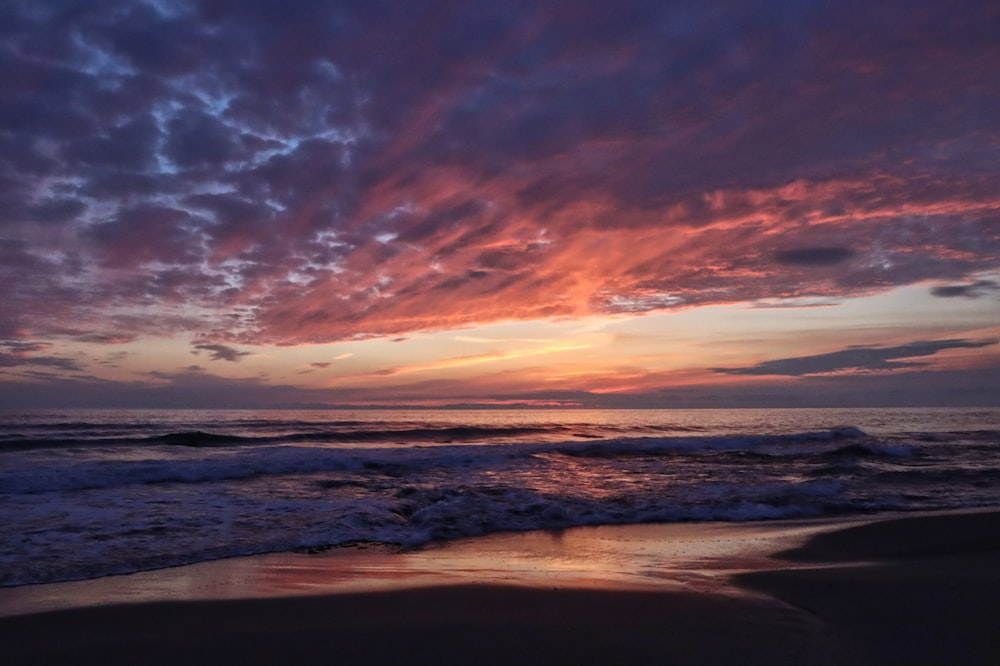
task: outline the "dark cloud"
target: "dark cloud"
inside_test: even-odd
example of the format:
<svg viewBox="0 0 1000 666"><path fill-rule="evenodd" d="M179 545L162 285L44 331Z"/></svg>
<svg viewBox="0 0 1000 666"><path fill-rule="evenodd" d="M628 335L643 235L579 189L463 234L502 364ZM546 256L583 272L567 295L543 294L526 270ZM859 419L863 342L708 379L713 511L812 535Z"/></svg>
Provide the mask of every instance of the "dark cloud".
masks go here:
<svg viewBox="0 0 1000 666"><path fill-rule="evenodd" d="M51 347L51 344L40 342L34 342L9 340L0 342L0 347L15 355L25 355L45 350Z"/></svg>
<svg viewBox="0 0 1000 666"><path fill-rule="evenodd" d="M159 8L139 3L133 3L122 11L114 22L110 22L102 26L100 32L95 31L91 34L124 62L137 70L167 77L184 75L198 68L204 56L197 49L204 46L198 26L192 23L192 18L183 3L172 2L168 6L170 15L166 16ZM185 40L174 39L177 34L185 34Z"/></svg>
<svg viewBox="0 0 1000 666"><path fill-rule="evenodd" d="M35 221L45 223L63 223L79 217L87 208L86 204L79 199L61 198L49 198L32 206L29 210L30 218Z"/></svg>
<svg viewBox="0 0 1000 666"><path fill-rule="evenodd" d="M37 354L50 348L51 344L35 342L11 341L0 341L0 368L31 367L41 367L52 368L69 372L81 372L82 368L77 360L69 357Z"/></svg>
<svg viewBox="0 0 1000 666"><path fill-rule="evenodd" d="M125 172L141 172L153 167L161 134L153 117L148 114L143 114L117 125L108 127L100 134L85 137L68 145L64 151L64 155L68 160L78 162L81 168L102 167Z"/></svg>
<svg viewBox="0 0 1000 666"><path fill-rule="evenodd" d="M931 356L943 350L966 348L980 348L997 344L1000 340L993 339L981 340L952 339L933 341L919 341L893 347L875 347L859 346L828 353L802 357L779 359L762 362L752 366L740 368L714 368L713 372L735 375L770 375L801 376L848 371L873 372L916 368L926 366L927 362L898 360Z"/></svg>
<svg viewBox="0 0 1000 666"><path fill-rule="evenodd" d="M160 262L166 264L194 264L201 256L201 244L197 232L198 221L185 211L170 207L141 205L120 210L115 220L93 226L87 233L99 249L104 263L123 267L152 262Z"/></svg>
<svg viewBox="0 0 1000 666"><path fill-rule="evenodd" d="M244 356L250 355L250 352L240 351L226 345L220 344L197 344L193 346L196 354L202 351L206 351L210 353L210 360L220 360L232 362L237 362Z"/></svg>
<svg viewBox="0 0 1000 666"><path fill-rule="evenodd" d="M973 283L953 285L938 286L931 289L931 295L944 298L979 298L1000 291L1000 284L990 280L980 280Z"/></svg>
<svg viewBox="0 0 1000 666"><path fill-rule="evenodd" d="M137 336L133 334L97 333L87 333L76 337L78 341L100 344L126 344L135 341Z"/></svg>
<svg viewBox="0 0 1000 666"><path fill-rule="evenodd" d="M856 254L852 249L844 247L808 247L778 251L774 255L774 260L781 264L797 266L829 266L842 263L852 258Z"/></svg>
<svg viewBox="0 0 1000 666"><path fill-rule="evenodd" d="M172 118L168 125L169 138L166 143L165 155L181 167L203 166L218 167L234 155L237 147L238 133L211 115L200 110L183 110Z"/></svg>
<svg viewBox="0 0 1000 666"><path fill-rule="evenodd" d="M0 405L15 408L43 405L49 407L141 408L146 407L181 408L237 408L250 406L264 408L278 408L288 406L321 405L321 395L316 392L288 386L277 386L263 382L258 378L232 379L215 376L194 365L177 372L150 372L148 379L154 381L110 381L84 376L69 376L38 372L32 374L33 382L14 382L0 381Z"/></svg>

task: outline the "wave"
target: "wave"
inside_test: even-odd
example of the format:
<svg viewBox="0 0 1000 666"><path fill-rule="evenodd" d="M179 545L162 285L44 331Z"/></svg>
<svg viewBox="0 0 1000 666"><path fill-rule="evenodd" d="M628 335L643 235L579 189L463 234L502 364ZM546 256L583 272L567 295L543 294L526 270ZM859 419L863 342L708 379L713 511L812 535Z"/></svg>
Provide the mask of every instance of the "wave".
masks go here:
<svg viewBox="0 0 1000 666"><path fill-rule="evenodd" d="M225 447L305 443L368 443L397 442L403 444L474 442L485 442L542 436L548 438L562 435L582 438L601 437L598 433L574 432L570 426L431 426L386 428L382 427L371 428L368 422L325 423L322 428L285 432L281 424L269 423L264 434L232 434L194 430L151 434L133 433L109 437L107 430L66 428L72 434L67 436L53 436L49 431L53 428L45 428L45 434L32 436L19 432L0 435L0 451L20 451L32 449L159 445L194 447ZM136 430L122 427L121 431Z"/></svg>
<svg viewBox="0 0 1000 666"><path fill-rule="evenodd" d="M17 469L0 471L0 494L29 494L103 489L140 484L183 483L191 484L238 480L264 475L275 475L358 469L362 464L334 451L319 451L312 449L285 448L262 451L255 456L216 459L158 460L99 460L49 464L44 468L31 471Z"/></svg>
<svg viewBox="0 0 1000 666"><path fill-rule="evenodd" d="M831 450L824 455L831 457L878 457L897 458L912 457L916 451L915 446L895 444L855 443Z"/></svg>
<svg viewBox="0 0 1000 666"><path fill-rule="evenodd" d="M180 432L147 438L143 441L153 444L160 444L198 447L207 446L219 446L234 445L247 442L250 438L231 435L217 434L198 431Z"/></svg>
<svg viewBox="0 0 1000 666"><path fill-rule="evenodd" d="M7 510L0 536L12 548L0 553L0 586L127 572L227 556L367 541L416 546L430 541L514 530L558 529L584 525L716 520L741 521L880 511L904 511L1000 504L995 461L1000 441L986 437L924 440L906 434L872 435L852 426L778 434L709 434L628 426L644 436L619 436L625 430L578 424L552 426L463 425L409 421L377 427L370 421L275 428L230 427L218 433L193 419L159 433L139 428L124 432L136 445L80 446L57 445L0 458L0 499ZM615 437L582 437L613 431ZM29 433L43 439L53 430Z"/></svg>
<svg viewBox="0 0 1000 666"><path fill-rule="evenodd" d="M823 512L822 502L839 491L836 486L796 485L767 489L761 497L708 503L674 503L647 496L630 502L605 502L570 495L558 496L523 488L502 486L427 488L405 486L384 503L340 502L322 519L303 520L303 516L317 516L314 503L286 501L277 517L269 519L267 509L255 515L261 526L238 535L228 531L221 536L212 516L197 512L168 516L136 516L125 524L110 517L100 526L92 521L87 530L67 529L62 542L53 542L48 558L26 558L8 567L0 553L0 587L104 576L179 565L217 558L281 551L329 548L361 541L415 548L428 542L478 536L499 531L550 530L592 525L714 520L737 521L813 516ZM54 564L53 552L58 552L58 564ZM169 549L156 545L169 542Z"/></svg>
<svg viewBox="0 0 1000 666"><path fill-rule="evenodd" d="M914 432L906 433L906 436L914 440L932 442L973 441L974 442L983 441L995 443L1000 443L1000 430L994 429L976 429L974 430L960 430L925 432Z"/></svg>
<svg viewBox="0 0 1000 666"><path fill-rule="evenodd" d="M775 435L753 435L657 438L631 438L613 439L591 444L562 447L555 449L561 454L574 457L613 458L631 455L650 456L683 453L741 451L761 455L783 455L812 454L826 451L816 446L820 444L870 437L864 432L852 425L829 430Z"/></svg>
<svg viewBox="0 0 1000 666"><path fill-rule="evenodd" d="M23 494L107 488L137 484L196 483L240 480L260 476L300 475L334 471L365 470L372 472L390 470L400 478L429 470L502 469L516 459L541 469L547 464L541 458L552 456L581 459L625 460L636 457L697 456L701 454L774 457L831 455L841 457L874 455L899 449L872 443L840 445L844 440L863 440L869 436L855 428L784 435L659 438L624 438L596 441L564 441L552 443L462 444L440 444L443 432L453 439L478 439L485 431L524 434L529 428L504 429L467 427L417 430L435 446L422 446L413 429L405 430L405 440L419 444L402 447L344 447L296 446L300 441L317 442L317 435L296 433L266 438L250 438L259 446L248 447L246 437L207 433L198 431L174 433L141 440L143 445L157 444L166 449L208 449L204 455L154 457L151 451L140 448L125 459L57 457L40 466L29 458L24 465L9 465L0 470L0 493ZM356 434L327 433L334 437L353 438ZM384 439L386 430L370 436Z"/></svg>
<svg viewBox="0 0 1000 666"><path fill-rule="evenodd" d="M617 428L583 423L496 425L468 425L347 420L316 422L290 420L278 421L250 419L227 422L226 431L199 427L183 430L156 431L157 426L138 424L103 424L87 422L68 422L25 427L15 431L0 432L0 453L57 448L172 446L196 448L225 448L305 444L342 446L359 445L426 445L516 443L567 444L558 452L575 457L615 457L623 455L651 455L703 451L746 450L749 454L783 456L815 453L818 445L848 442L843 449L830 455L907 456L921 445L958 442L987 447L1000 445L1000 431L992 429L963 431L902 433L895 435L895 443L881 442L854 425L782 434L697 434L705 429L698 426L645 424L628 427L624 432ZM590 447L576 447L584 439Z"/></svg>
<svg viewBox="0 0 1000 666"><path fill-rule="evenodd" d="M430 427L393 428L351 428L343 430L324 429L271 435L242 436L208 433L199 431L176 433L148 439L148 443L158 443L188 446L225 446L294 443L358 443L395 441L406 444L490 441L501 438L513 438L562 432L564 428L514 426L506 427L452 426Z"/></svg>

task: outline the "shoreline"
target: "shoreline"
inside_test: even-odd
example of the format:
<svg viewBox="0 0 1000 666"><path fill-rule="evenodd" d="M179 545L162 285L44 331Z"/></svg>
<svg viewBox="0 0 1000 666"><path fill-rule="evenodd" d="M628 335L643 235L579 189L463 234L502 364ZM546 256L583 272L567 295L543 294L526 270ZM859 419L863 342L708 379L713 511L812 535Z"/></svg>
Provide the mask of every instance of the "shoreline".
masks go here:
<svg viewBox="0 0 1000 666"><path fill-rule="evenodd" d="M697 523L575 528L557 533L534 532L491 535L399 553L376 549L339 549L315 555L288 553L224 560L125 576L0 590L0 638L12 663L209 663L239 659L252 663L297 660L305 663L356 658L372 663L593 663L659 661L680 663L817 664L996 664L1000 646L1000 508L942 512L752 523Z"/></svg>
<svg viewBox="0 0 1000 666"><path fill-rule="evenodd" d="M661 523L587 526L562 529L499 533L428 544L411 550L384 544L360 544L330 548L316 552L288 551L207 560L186 565L102 577L0 588L0 618L72 608L143 602L245 599L389 591L436 586L486 584L595 589L657 591L686 589L740 592L726 577L731 573L772 567L771 553L798 545L811 535L871 521L872 516L786 519L772 521Z"/></svg>

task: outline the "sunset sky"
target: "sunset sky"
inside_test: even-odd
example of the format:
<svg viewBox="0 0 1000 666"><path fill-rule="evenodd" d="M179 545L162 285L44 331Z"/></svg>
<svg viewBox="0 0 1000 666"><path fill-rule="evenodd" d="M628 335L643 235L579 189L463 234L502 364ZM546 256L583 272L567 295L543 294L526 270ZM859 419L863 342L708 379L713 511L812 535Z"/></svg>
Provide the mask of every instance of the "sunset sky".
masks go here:
<svg viewBox="0 0 1000 666"><path fill-rule="evenodd" d="M0 406L186 407L504 404L661 407L1000 404L1000 5L995 1L613 1L515 2L179 0L5 1L0 6Z"/></svg>

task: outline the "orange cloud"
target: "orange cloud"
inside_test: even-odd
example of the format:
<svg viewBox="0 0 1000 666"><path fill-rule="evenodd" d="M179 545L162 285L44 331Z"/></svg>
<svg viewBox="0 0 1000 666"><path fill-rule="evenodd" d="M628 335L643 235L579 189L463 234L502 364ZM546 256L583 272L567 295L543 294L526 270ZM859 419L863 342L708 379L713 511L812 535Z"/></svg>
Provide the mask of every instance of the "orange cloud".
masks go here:
<svg viewBox="0 0 1000 666"><path fill-rule="evenodd" d="M632 313L684 306L770 299L846 297L922 279L929 274L959 274L990 263L979 247L988 233L987 218L1000 211L1000 199L994 196L975 197L961 186L930 198L921 191L935 188L890 177L813 182L801 180L772 189L716 190L655 210L629 210L600 190L581 193L576 202L554 209L520 203L517 194L529 185L514 174L483 183L464 181L461 172L432 168L407 187L408 213L387 226L386 241L371 241L344 259L339 272L318 276L311 285L276 285L255 315L261 339L286 344L344 339L359 333L381 335L461 327L499 321L583 316L600 313ZM781 262L781 254L829 247L838 261L814 266ZM391 202L404 195L382 193Z"/></svg>

